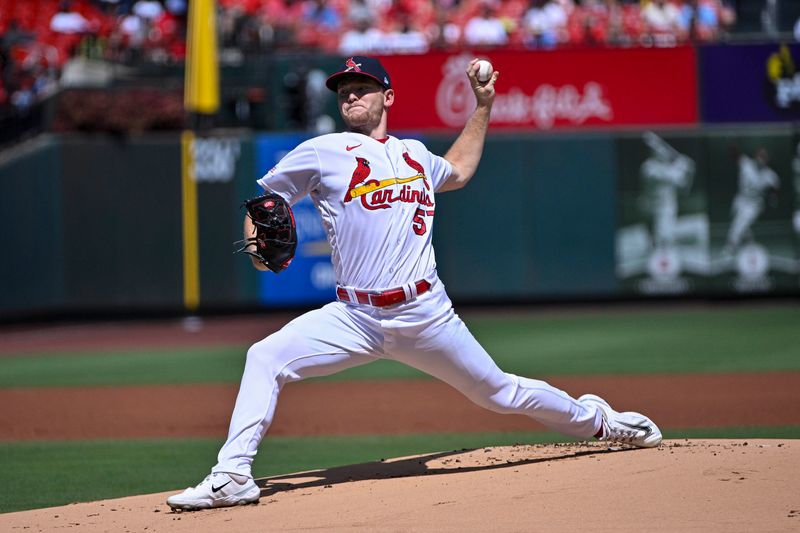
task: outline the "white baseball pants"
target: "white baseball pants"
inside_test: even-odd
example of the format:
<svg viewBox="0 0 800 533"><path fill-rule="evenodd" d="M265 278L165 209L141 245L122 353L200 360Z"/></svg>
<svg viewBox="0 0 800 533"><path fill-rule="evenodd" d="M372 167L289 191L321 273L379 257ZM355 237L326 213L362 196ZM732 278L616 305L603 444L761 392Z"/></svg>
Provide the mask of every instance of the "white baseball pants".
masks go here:
<svg viewBox="0 0 800 533"><path fill-rule="evenodd" d="M383 358L395 360L416 368L451 385L477 404L493 411L527 415L551 429L578 438L590 438L597 432L601 423L600 413L593 407L583 405L564 392L544 382L502 372L455 313L441 281L434 279L430 290L413 301L385 308L379 308L336 301L294 319L279 331L253 345L249 351L226 442L219 452L217 465L211 471L251 475L251 465L261 441L273 420L280 390L286 383L331 374Z"/></svg>
<svg viewBox="0 0 800 533"><path fill-rule="evenodd" d="M752 225L761 213L764 207L763 199L748 197L741 195L737 195L732 206L732 210L734 218L731 224L728 234L727 243L732 246L738 246L749 231Z"/></svg>

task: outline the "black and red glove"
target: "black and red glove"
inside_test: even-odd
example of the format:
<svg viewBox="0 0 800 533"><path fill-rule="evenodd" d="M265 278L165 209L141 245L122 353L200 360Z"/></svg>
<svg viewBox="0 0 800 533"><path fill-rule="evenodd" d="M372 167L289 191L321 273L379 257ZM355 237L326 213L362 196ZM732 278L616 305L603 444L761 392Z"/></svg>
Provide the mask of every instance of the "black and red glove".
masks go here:
<svg viewBox="0 0 800 533"><path fill-rule="evenodd" d="M240 241L244 245L236 252L243 252L255 258L273 272L279 273L288 267L294 257L297 245L297 236L295 219L291 209L287 202L279 195L270 193L248 200L243 204L255 228L255 234Z"/></svg>

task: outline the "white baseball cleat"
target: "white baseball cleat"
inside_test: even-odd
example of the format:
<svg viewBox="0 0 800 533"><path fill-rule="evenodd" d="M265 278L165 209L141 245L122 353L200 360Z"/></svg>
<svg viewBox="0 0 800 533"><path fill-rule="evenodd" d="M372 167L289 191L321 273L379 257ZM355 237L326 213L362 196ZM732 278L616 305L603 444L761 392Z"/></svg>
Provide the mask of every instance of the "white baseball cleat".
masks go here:
<svg viewBox="0 0 800 533"><path fill-rule="evenodd" d="M658 446L662 440L662 433L653 421L638 412L618 412L612 409L608 403L598 396L591 394L586 394L577 399L581 402L594 405L600 410L602 417L602 435L597 440L621 443L647 448Z"/></svg>
<svg viewBox="0 0 800 533"><path fill-rule="evenodd" d="M257 502L260 496L260 490L252 478L246 478L240 475L224 473L211 473L202 482L195 487L187 488L184 492L167 498L167 504L174 510L194 510L241 505Z"/></svg>

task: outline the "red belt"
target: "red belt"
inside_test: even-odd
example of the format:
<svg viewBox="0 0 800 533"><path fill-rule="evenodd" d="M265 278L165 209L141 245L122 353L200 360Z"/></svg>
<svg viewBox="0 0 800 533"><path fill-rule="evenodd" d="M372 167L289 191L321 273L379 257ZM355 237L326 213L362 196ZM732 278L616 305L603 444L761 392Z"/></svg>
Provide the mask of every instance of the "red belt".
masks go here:
<svg viewBox="0 0 800 533"><path fill-rule="evenodd" d="M337 287L336 293L339 300L347 302L365 304L377 307L383 307L409 301L415 297L412 295L407 295L403 287L394 288L383 291L366 291L354 289L350 292L355 293L356 301L352 299L348 290L342 287ZM421 295L430 289L431 285L427 280L420 280L415 283L417 295Z"/></svg>

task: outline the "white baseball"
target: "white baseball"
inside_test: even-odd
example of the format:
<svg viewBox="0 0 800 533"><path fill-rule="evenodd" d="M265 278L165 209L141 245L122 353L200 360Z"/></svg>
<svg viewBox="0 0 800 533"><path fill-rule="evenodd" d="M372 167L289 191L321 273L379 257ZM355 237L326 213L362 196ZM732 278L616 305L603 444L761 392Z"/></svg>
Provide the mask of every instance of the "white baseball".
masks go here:
<svg viewBox="0 0 800 533"><path fill-rule="evenodd" d="M476 76L478 81L482 83L487 83L491 78L494 71L491 63L487 60L481 60L477 61L478 69Z"/></svg>

